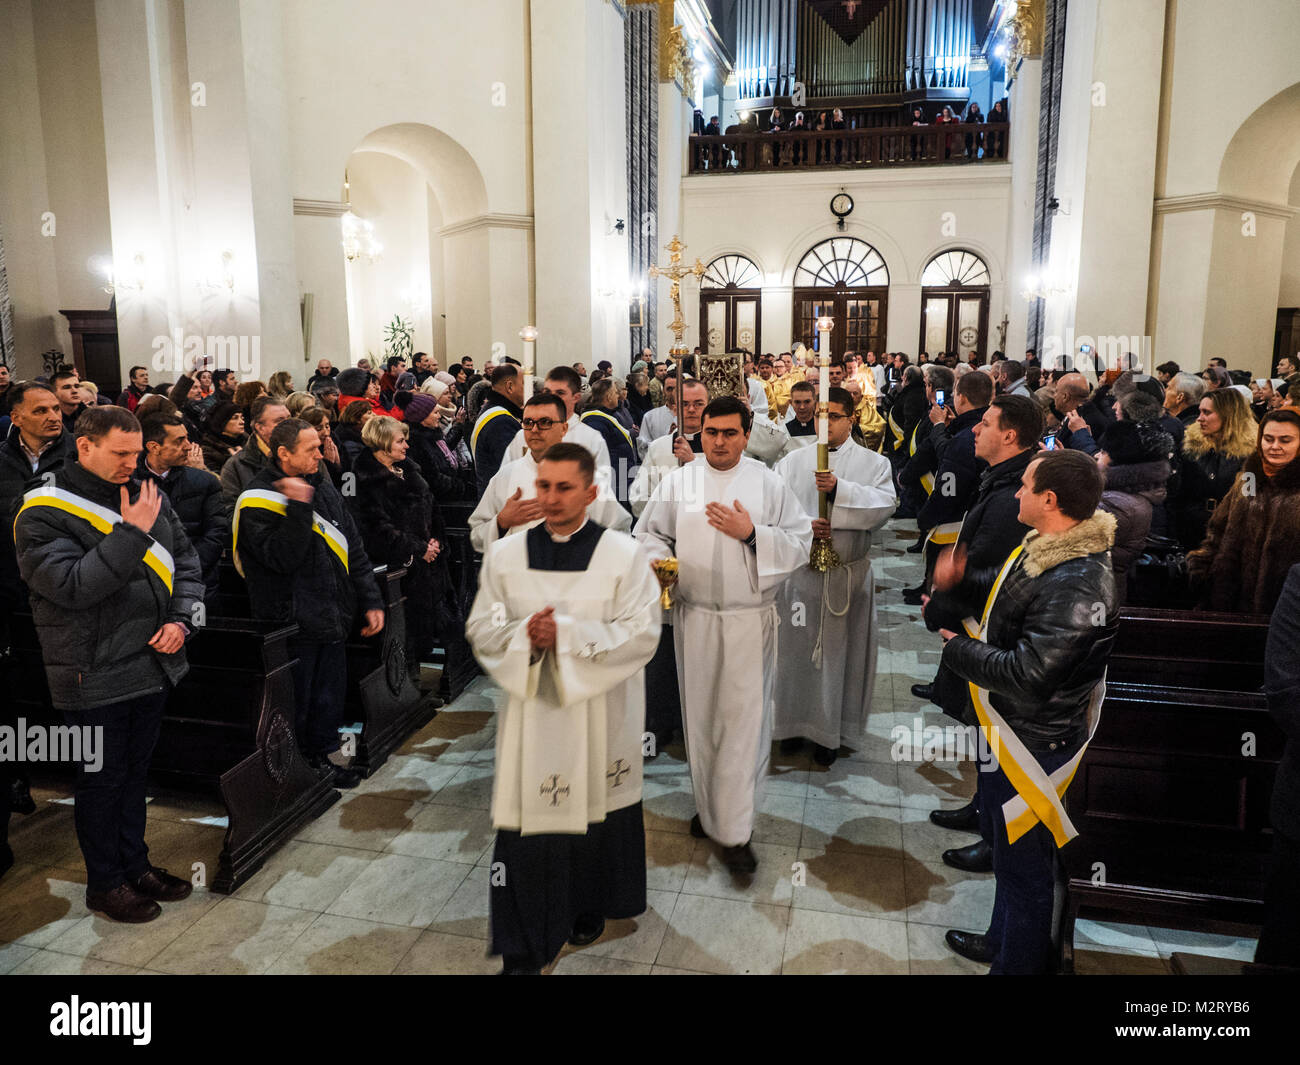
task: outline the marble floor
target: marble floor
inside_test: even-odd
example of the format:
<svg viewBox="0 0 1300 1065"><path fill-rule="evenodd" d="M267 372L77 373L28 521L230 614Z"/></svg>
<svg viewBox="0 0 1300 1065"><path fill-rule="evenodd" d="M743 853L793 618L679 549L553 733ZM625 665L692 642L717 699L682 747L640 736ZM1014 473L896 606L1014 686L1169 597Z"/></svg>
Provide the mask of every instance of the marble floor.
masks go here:
<svg viewBox="0 0 1300 1065"><path fill-rule="evenodd" d="M974 789L971 763L901 763L891 760L890 730L897 724L945 723L940 712L912 697L909 686L932 677L939 644L919 623L919 609L903 606L897 590L919 579L919 557L902 551L916 536L912 523L893 522L880 533L873 551L882 639L868 744L825 770L801 756L773 756L771 778L753 837L760 868L747 888L736 886L709 844L687 833L694 807L683 749L673 746L645 765L649 909L638 919L611 922L601 940L581 949L566 948L552 968L555 973L662 974L721 973L979 973L985 969L948 951L942 935L949 926L982 931L992 907L993 876L962 874L941 864L940 851L975 839L930 825L929 809L962 804ZM496 973L501 962L487 957L489 861L493 836L488 813L498 690L481 677L372 776L304 829L232 897L200 889L147 926L120 925L88 913L68 794L37 788L38 813L12 821L11 840L19 863L0 880L0 973ZM1077 967L1082 974L1166 974L1174 950L1249 959L1253 940L1083 920L1076 929ZM155 863L183 875L215 871L224 828L223 808L188 796L158 794L150 802L148 840Z"/></svg>

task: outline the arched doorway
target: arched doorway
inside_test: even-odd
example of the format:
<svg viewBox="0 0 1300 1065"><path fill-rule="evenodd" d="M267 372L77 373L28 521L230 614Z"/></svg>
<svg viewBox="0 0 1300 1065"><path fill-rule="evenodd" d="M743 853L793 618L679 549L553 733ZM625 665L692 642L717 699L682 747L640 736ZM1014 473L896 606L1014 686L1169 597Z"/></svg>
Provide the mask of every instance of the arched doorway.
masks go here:
<svg viewBox="0 0 1300 1065"><path fill-rule="evenodd" d="M926 351L932 358L940 352L957 352L960 362L966 362L970 354L975 353L982 363L987 355L990 274L984 261L973 252L961 248L940 252L927 265L922 275L922 296L919 351Z"/></svg>
<svg viewBox="0 0 1300 1065"><path fill-rule="evenodd" d="M836 237L818 243L803 256L794 272L793 317L795 337L810 349L816 346L816 320L827 314L836 322L831 335L831 354L837 356L847 351L883 351L885 347L889 273L883 259L875 248L860 238Z"/></svg>
<svg viewBox="0 0 1300 1065"><path fill-rule="evenodd" d="M761 349L761 272L751 260L739 254L728 254L714 258L701 281L700 308L700 330L701 346L704 354L718 354L743 350L757 356Z"/></svg>

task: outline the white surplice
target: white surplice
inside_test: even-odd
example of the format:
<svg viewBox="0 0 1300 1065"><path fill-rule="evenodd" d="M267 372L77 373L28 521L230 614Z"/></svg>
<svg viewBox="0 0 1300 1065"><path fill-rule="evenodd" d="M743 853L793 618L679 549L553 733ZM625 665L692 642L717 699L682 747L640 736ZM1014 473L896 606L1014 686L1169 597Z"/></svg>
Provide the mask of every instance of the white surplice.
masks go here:
<svg viewBox="0 0 1300 1065"><path fill-rule="evenodd" d="M781 616L791 622L783 630L774 704L774 739L802 737L827 748L861 747L874 686L878 642L873 578L870 563L871 532L887 522L897 506L890 461L850 440L830 454L830 467L838 479L830 514L833 547L843 564L827 573L816 572L805 562L786 580L779 597ZM810 521L818 515L818 492L816 488L817 448L809 447L792 452L778 464L776 471L795 495Z"/></svg>
<svg viewBox="0 0 1300 1065"><path fill-rule="evenodd" d="M772 697L777 657L777 592L788 575L807 560L812 535L806 514L784 483L761 463L744 457L729 471L716 471L701 457L667 475L653 493L634 530L652 559L674 555L679 559L679 581L673 591L673 622L685 739L696 806L707 836L726 847L748 843L769 760ZM711 501L733 506L737 499L748 511L755 527L756 548L718 531L708 524L705 506Z"/></svg>
<svg viewBox="0 0 1300 1065"><path fill-rule="evenodd" d="M496 518L517 489L522 489L522 499L536 499L537 464L529 451L521 458L503 465L491 479L482 497L469 519L472 545L483 554L492 542L500 538ZM626 509L618 502L609 486L607 469L597 466L596 479L599 495L586 511L590 519L607 528L626 533L630 529L632 520ZM525 531L541 523L540 519L509 529L507 535Z"/></svg>
<svg viewBox="0 0 1300 1065"><path fill-rule="evenodd" d="M582 423L576 413L568 418L566 431L562 442L578 444L590 452L595 460L598 471L611 469L611 461L606 442L599 432ZM520 429L510 443L501 464L516 460L529 453L526 443L523 429Z"/></svg>
<svg viewBox="0 0 1300 1065"><path fill-rule="evenodd" d="M494 828L519 830L522 834L585 833L589 825L641 799L644 720L644 667L657 649L660 627L659 587L643 550L630 536L605 530L585 571L529 569L526 536L508 537L491 545L484 558L476 597L465 633L482 668L506 691L509 701L498 725L491 811ZM557 644L534 661L527 630L527 619L549 605L555 609Z"/></svg>

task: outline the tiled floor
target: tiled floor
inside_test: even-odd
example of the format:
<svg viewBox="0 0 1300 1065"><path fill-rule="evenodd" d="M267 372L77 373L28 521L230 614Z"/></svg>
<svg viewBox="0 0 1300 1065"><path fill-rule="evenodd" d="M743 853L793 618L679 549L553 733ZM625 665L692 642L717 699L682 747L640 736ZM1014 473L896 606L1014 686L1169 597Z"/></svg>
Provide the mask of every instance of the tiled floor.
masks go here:
<svg viewBox="0 0 1300 1065"><path fill-rule="evenodd" d="M554 973L978 973L985 969L951 954L942 939L945 928L984 929L992 903L993 877L961 874L941 864L941 850L975 838L933 827L926 814L937 805L959 806L974 789L970 764L893 762L889 732L895 724L943 723L942 714L910 696L910 685L932 677L939 646L897 594L919 576L918 557L901 552L915 532L896 522L884 529L874 550L881 639L869 742L828 769L774 752L771 781L754 831L759 870L748 887L734 884L709 844L687 834L694 808L682 749L674 746L645 766L649 909L636 920L612 922L599 942L561 954ZM307 827L231 898L198 890L148 926L118 925L86 912L83 875L67 795L40 790L38 813L14 820L10 836L19 862L0 882L0 973L495 973L501 962L487 957L487 874L493 836L488 812L498 691L483 678L414 737L381 770ZM1174 950L1249 959L1253 940L1084 921L1076 928L1077 966L1081 973L1165 973ZM149 842L156 862L177 873L214 872L223 834L221 807L186 796L159 795L150 804Z"/></svg>

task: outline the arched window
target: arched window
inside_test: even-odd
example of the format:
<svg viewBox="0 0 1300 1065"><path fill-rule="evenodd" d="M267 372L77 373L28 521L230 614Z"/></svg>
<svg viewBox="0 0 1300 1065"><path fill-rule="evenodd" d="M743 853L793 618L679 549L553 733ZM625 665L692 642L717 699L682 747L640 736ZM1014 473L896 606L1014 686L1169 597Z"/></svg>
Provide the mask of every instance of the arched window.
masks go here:
<svg viewBox="0 0 1300 1065"><path fill-rule="evenodd" d="M927 352L933 360L940 352L955 353L960 361L969 361L973 354L981 364L986 357L990 276L986 263L973 252L963 249L953 249L939 253L926 266L922 274L922 303L919 350Z"/></svg>
<svg viewBox="0 0 1300 1065"><path fill-rule="evenodd" d="M754 355L760 354L761 321L761 292L762 276L756 264L742 254L727 254L715 258L709 265L701 282L700 315L700 344L704 354L714 355L744 350Z"/></svg>
<svg viewBox="0 0 1300 1065"><path fill-rule="evenodd" d="M731 288L756 288L761 286L761 274L758 268L750 259L738 254L727 254L714 259L709 265L701 282L701 288L708 289Z"/></svg>
<svg viewBox="0 0 1300 1065"><path fill-rule="evenodd" d="M811 349L816 347L816 320L827 314L836 321L831 336L831 355L841 355L847 352L884 351L889 272L879 252L865 241L851 237L836 237L818 243L804 255L794 273L794 322L796 337Z"/></svg>

